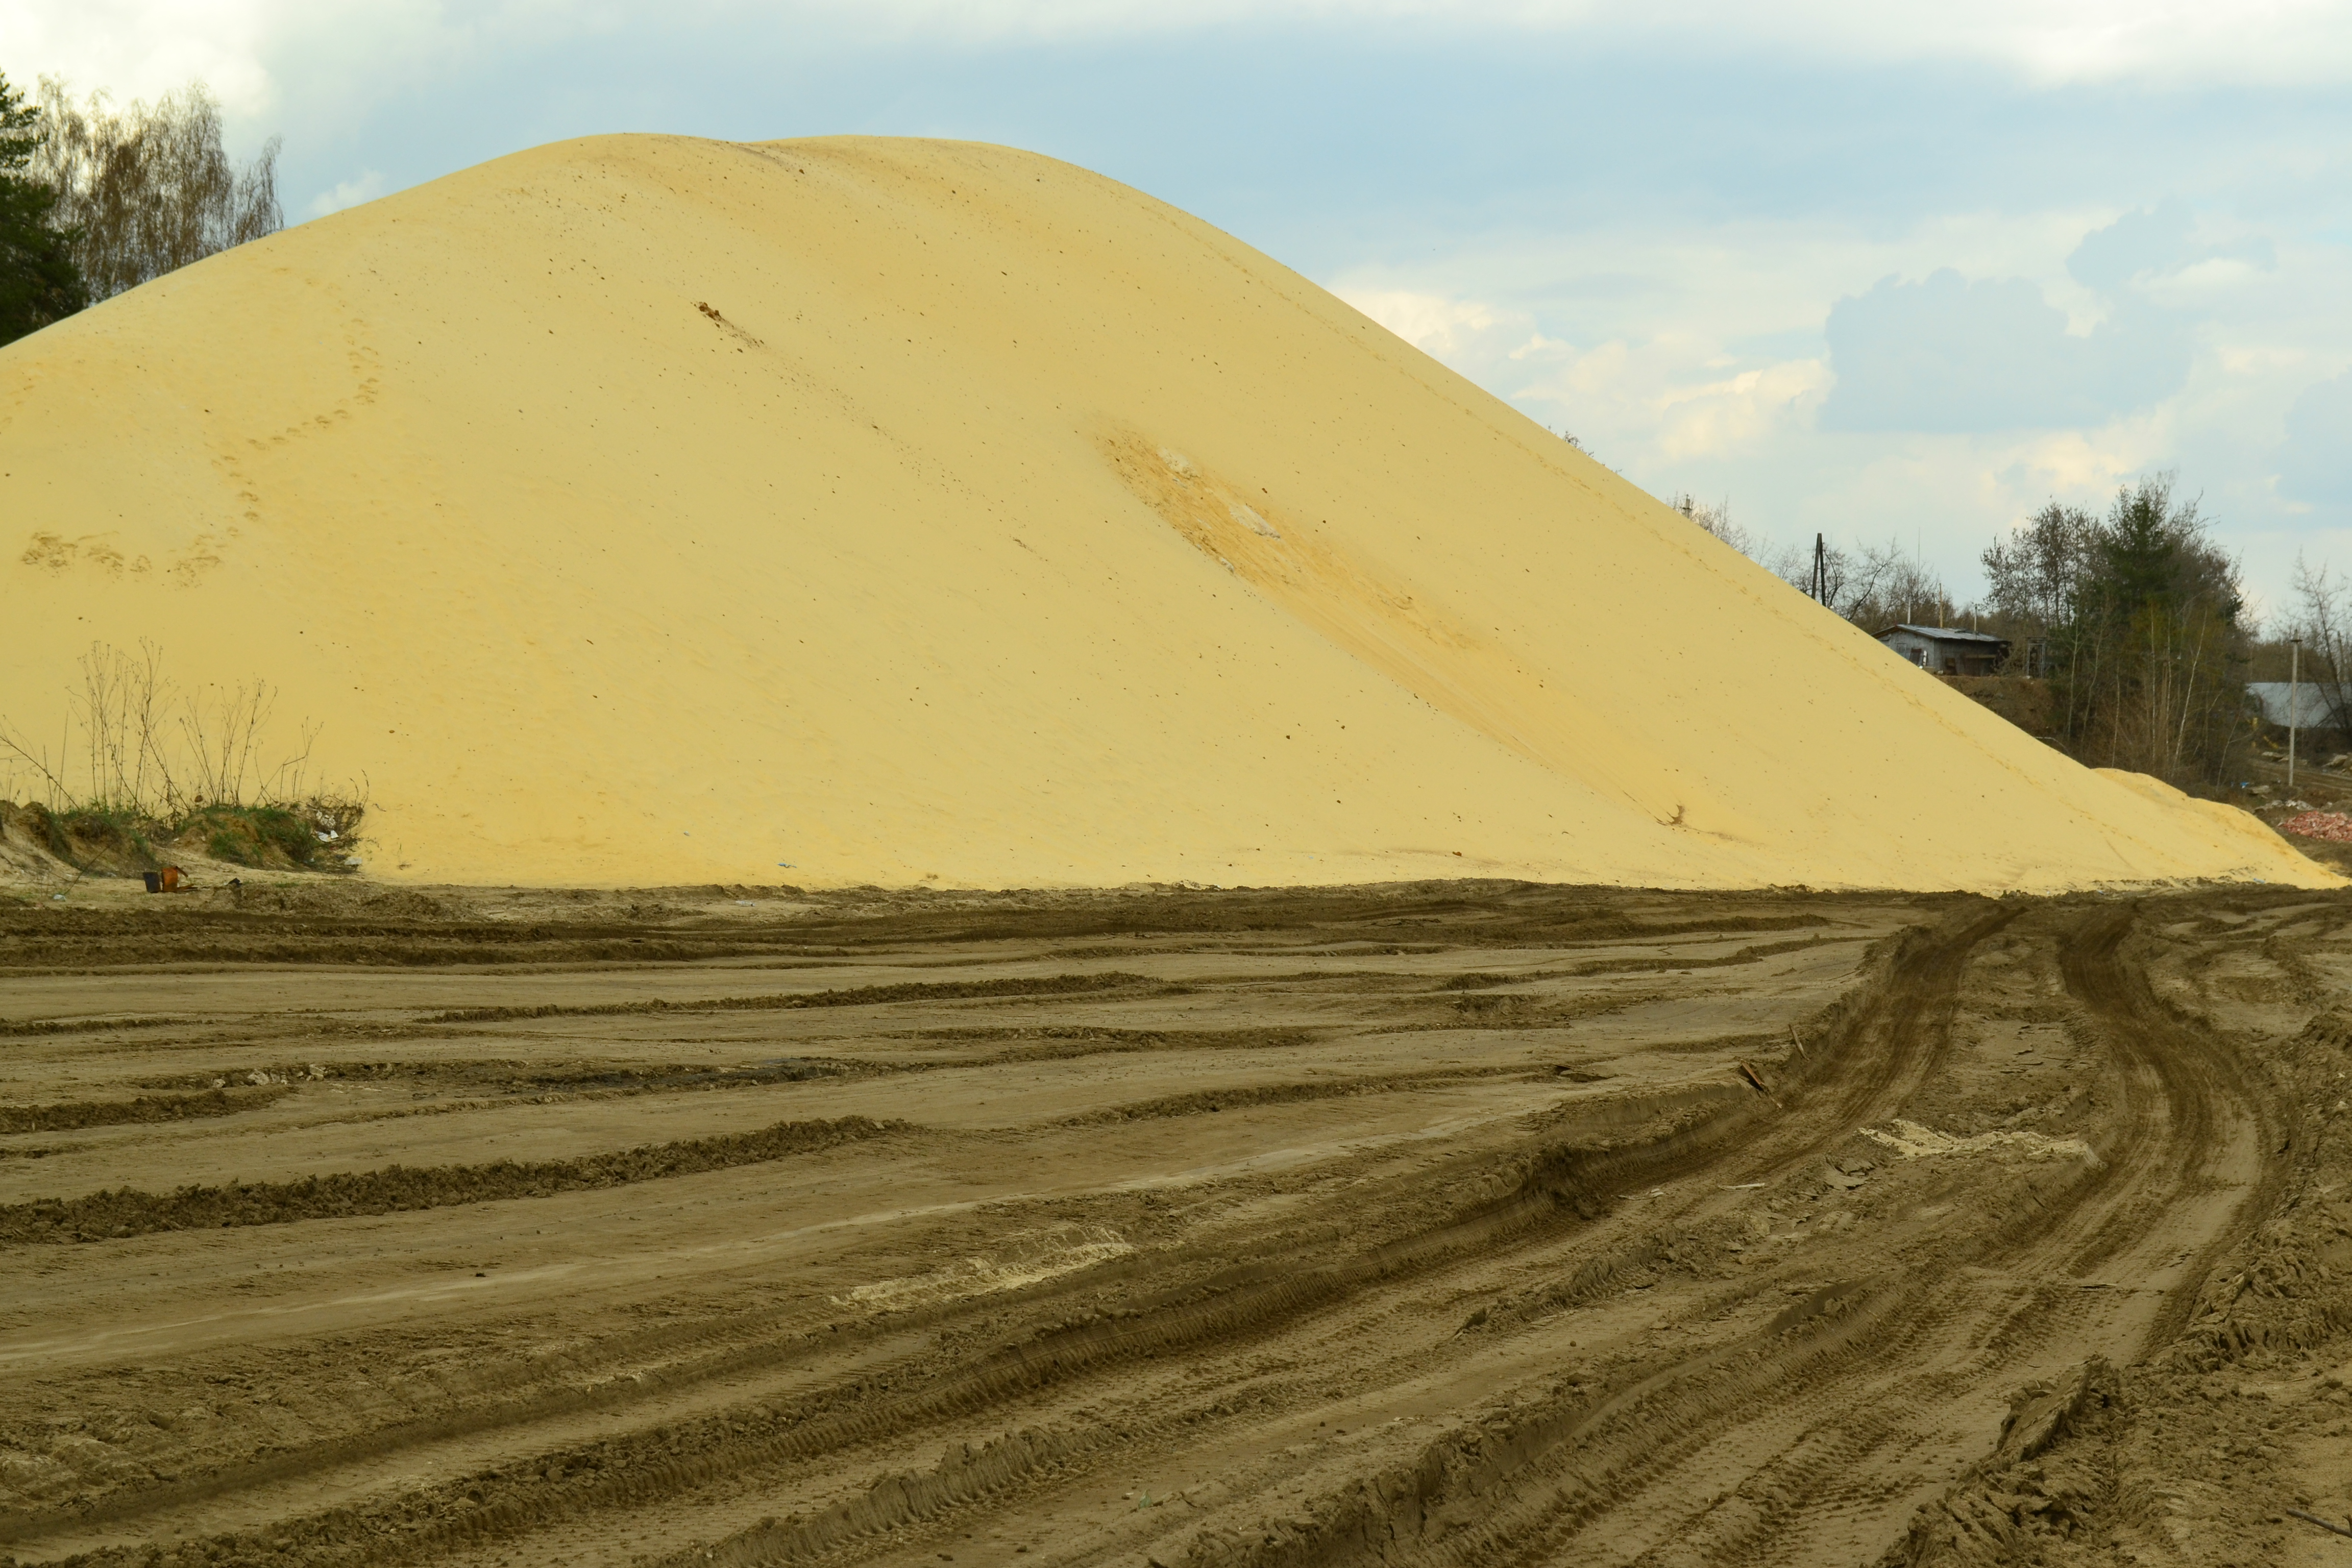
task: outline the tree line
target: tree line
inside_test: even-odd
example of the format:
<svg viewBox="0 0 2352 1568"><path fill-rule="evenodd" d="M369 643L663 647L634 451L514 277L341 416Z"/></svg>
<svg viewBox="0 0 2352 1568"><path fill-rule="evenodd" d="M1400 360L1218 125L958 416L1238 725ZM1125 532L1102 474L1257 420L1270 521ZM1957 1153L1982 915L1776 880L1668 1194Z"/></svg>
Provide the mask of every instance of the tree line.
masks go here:
<svg viewBox="0 0 2352 1568"><path fill-rule="evenodd" d="M2052 502L2012 535L1991 542L1980 557L1989 586L1976 602L1961 606L1918 561L1895 542L1851 550L1822 544L1817 593L1814 551L1765 546L1729 520L1727 509L1675 497L1676 510L1874 636L1896 623L1981 629L2011 644L2006 672L2048 681L2055 737L2068 752L2087 764L2144 772L2187 788L2234 784L2253 732L2245 689L2258 656L2267 653L2248 614L2238 563L2217 545L2197 501L2180 495L2171 477L2157 475L2120 488L2104 513ZM2343 581L2298 568L2299 609L2287 629L2352 674L2352 592ZM2352 720L2352 696L2337 686L2346 719Z"/></svg>
<svg viewBox="0 0 2352 1568"><path fill-rule="evenodd" d="M58 79L42 77L33 100L0 75L0 345L172 270L284 226L275 180L280 142L273 137L252 162L239 168L224 151L219 105L201 81L159 99L118 107L101 91L77 104Z"/></svg>

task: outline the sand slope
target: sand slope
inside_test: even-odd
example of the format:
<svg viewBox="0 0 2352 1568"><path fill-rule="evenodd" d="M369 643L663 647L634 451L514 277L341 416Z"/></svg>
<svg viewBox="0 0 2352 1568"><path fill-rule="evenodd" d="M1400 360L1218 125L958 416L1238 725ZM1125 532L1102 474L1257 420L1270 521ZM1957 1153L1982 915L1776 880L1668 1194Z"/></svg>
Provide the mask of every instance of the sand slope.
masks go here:
<svg viewBox="0 0 2352 1568"><path fill-rule="evenodd" d="M18 728L57 734L73 658L92 640L154 639L183 682L267 675L283 689L279 713L325 720L317 759L370 784L376 875L425 879L565 882L1288 883L1481 874L1697 887L1782 884L2046 889L2186 876L2328 879L2248 818L2084 771L1905 665L1635 489L1297 276L1204 224L1104 178L994 146L855 138L754 145L632 135L562 143L501 160L211 259L0 352L0 664Z"/></svg>

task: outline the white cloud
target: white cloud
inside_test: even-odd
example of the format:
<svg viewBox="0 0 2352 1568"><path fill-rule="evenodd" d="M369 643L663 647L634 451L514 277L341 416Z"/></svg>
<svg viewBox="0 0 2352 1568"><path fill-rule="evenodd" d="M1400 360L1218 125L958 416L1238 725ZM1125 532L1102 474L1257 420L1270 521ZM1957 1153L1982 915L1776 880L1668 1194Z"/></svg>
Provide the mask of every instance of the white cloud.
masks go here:
<svg viewBox="0 0 2352 1568"><path fill-rule="evenodd" d="M2220 205L2202 201L2152 229L2148 246L2103 258L2092 284L2067 270L2089 234L2131 238L2131 213L2116 207L1945 213L1889 234L1828 220L1580 226L1550 234L1464 237L1452 251L1408 264L1353 268L1336 280L1349 298L1389 300L1391 323L1541 423L1575 432L1595 454L1656 495L1684 490L1728 500L1739 522L1769 542L1877 542L1897 534L1961 594L1975 592L1983 544L2053 500L2103 509L2117 486L2142 473L2170 468L2204 498L2228 548L2246 550L2250 581L2284 582L2295 545L2263 540L2302 495L2337 497L2339 484L2307 455L2335 405L2306 390L2352 362L2352 313L2323 301L2352 297L2352 247L2305 238L2231 228ZM1834 303L1891 275L1920 279L1948 266L1973 279L2028 279L2046 303L2033 323L2043 348L2089 353L2165 301L2182 312L2164 374L2041 429L1824 430L1820 415L1833 384L1824 329ZM2005 396L2049 396L2029 373L2005 381ZM2324 500L2298 528L2323 529L2347 511Z"/></svg>
<svg viewBox="0 0 2352 1568"><path fill-rule="evenodd" d="M2042 82L2106 79L2324 81L2352 77L2352 6L2340 0L2246 0L2221 5L2208 0L1979 0L1964 6L1941 0L1795 0L1768 7L1729 0L1657 0L1639 7L1592 0L1198 0L1181 7L1129 0L871 0L858 10L864 26L908 36L1068 37L1175 31L1271 22L1349 24L1390 22L1471 29L1673 40L1687 51L1696 38L1727 49L1764 49L1852 63L1960 58L1994 62Z"/></svg>
<svg viewBox="0 0 2352 1568"><path fill-rule="evenodd" d="M1663 455L1673 460L1726 456L1748 447L1786 428L1803 428L1826 395L1832 377L1820 359L1801 359L1743 372L1729 378L1671 390L1656 400L1661 418L1657 444Z"/></svg>
<svg viewBox="0 0 2352 1568"><path fill-rule="evenodd" d="M37 75L61 76L78 94L103 89L121 100L158 96L200 79L207 83L232 115L250 115L266 110L272 89L264 55L293 8L262 0L14 0L0 10L0 70L26 88Z"/></svg>
<svg viewBox="0 0 2352 1568"><path fill-rule="evenodd" d="M354 179L340 182L331 189L315 196L308 205L310 216L321 216L371 201L384 194L385 181L381 172L370 169Z"/></svg>
<svg viewBox="0 0 2352 1568"><path fill-rule="evenodd" d="M2068 317L2024 279L1968 280L1948 267L1914 284L1890 275L1862 294L1842 297L1831 311L1825 331L1837 373L1837 386L1824 411L1827 426L1848 431L1966 431L2098 424L2116 413L2147 406L2180 390L2189 372L2192 352L2186 318L2134 305L2086 335L2070 332Z"/></svg>
<svg viewBox="0 0 2352 1568"><path fill-rule="evenodd" d="M2142 418L2115 423L2096 430L2056 432L2001 448L1980 450L1984 467L2023 508L2036 498L2054 496L2097 497L2126 484L2135 476L2160 463L2168 446L2168 421Z"/></svg>
<svg viewBox="0 0 2352 1568"><path fill-rule="evenodd" d="M2288 439L2278 455L2280 489L2285 495L2303 502L2352 502L2352 448L2347 448L2345 433L2352 427L2352 372L2306 388L2289 411L2285 422Z"/></svg>
<svg viewBox="0 0 2352 1568"><path fill-rule="evenodd" d="M1454 300L1443 295L1406 289L1371 289L1342 286L1333 290L1339 298L1374 321L1421 351L1449 363L1469 352L1474 342L1506 323L1502 315L1491 307L1475 300ZM1513 324L1526 321L1523 316L1514 316Z"/></svg>
<svg viewBox="0 0 2352 1568"><path fill-rule="evenodd" d="M1768 51L1787 58L1857 65L1958 59L1990 62L2035 82L2135 79L2170 83L2352 81L2352 0L1980 0L1967 5L1867 0L1798 0L1768 8L1729 0L1663 0L1640 7L1583 0L1198 0L1181 7L1134 0L867 0L854 8L803 0L12 0L0 9L0 69L26 81L44 71L124 97L151 96L203 77L237 118L265 114L286 92L326 79L362 91L402 68L493 50L541 48L575 37L630 32L714 31L738 38L792 39L796 44L1139 38L1230 27L1402 26L1417 33L1555 35L1595 43L1667 44L1686 53L1697 38L1722 51Z"/></svg>

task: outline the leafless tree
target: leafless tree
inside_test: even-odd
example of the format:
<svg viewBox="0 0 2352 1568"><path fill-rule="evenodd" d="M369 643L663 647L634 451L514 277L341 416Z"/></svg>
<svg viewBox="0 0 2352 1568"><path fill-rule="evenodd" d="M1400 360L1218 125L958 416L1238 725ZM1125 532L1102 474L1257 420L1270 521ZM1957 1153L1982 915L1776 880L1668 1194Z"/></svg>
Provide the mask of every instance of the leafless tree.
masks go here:
<svg viewBox="0 0 2352 1568"><path fill-rule="evenodd" d="M1825 607L1874 634L1896 622L1951 626L1964 615L1937 575L1898 542L1892 541L1851 550L1837 546L1824 547ZM1786 545L1774 545L1733 521L1727 501L1706 502L1686 492L1674 495L1667 503L1706 532L1741 552L1810 596L1813 564L1812 551Z"/></svg>
<svg viewBox="0 0 2352 1568"><path fill-rule="evenodd" d="M31 173L57 194L56 222L74 235L75 259L93 301L108 298L217 252L276 231L284 225L274 170L281 143L273 136L252 163L238 170L224 152L219 105L201 81L150 103L137 100L120 110L100 91L77 105L61 79L43 77L38 98L47 134L36 156Z"/></svg>
<svg viewBox="0 0 2352 1568"><path fill-rule="evenodd" d="M299 725L298 749L280 753L269 742L277 689L263 679L183 691L163 673L162 649L143 639L135 653L96 643L79 661L80 687L68 690L66 729L55 751L0 718L0 799L29 782L53 809L94 811L142 819L173 820L203 806L289 805L312 798L316 792L307 773L320 724L307 721Z"/></svg>
<svg viewBox="0 0 2352 1568"><path fill-rule="evenodd" d="M2352 598L2352 583L2335 574L2325 561L2315 571L2299 552L2291 583L2296 605L2282 628L2284 637L2301 643L2300 679L2315 688L2328 710L2331 728L2352 732L2352 690L2347 690L2347 669L2352 668L2352 616L2347 616L2347 598Z"/></svg>
<svg viewBox="0 0 2352 1568"><path fill-rule="evenodd" d="M1732 521L1727 501L1710 503L1698 500L1695 496L1685 492L1670 499L1669 504L1702 530L1751 558L1755 556L1759 542L1749 531Z"/></svg>

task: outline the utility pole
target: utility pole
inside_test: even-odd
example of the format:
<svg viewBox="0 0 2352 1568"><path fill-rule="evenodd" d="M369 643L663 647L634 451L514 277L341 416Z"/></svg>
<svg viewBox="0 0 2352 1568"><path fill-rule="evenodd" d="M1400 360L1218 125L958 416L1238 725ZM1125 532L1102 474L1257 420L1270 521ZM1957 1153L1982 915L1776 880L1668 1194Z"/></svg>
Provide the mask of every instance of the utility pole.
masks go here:
<svg viewBox="0 0 2352 1568"><path fill-rule="evenodd" d="M2300 638L2291 638L2291 672L2289 710L2289 738L2287 780L2287 793L2291 798L2294 788L2296 763L2297 723L2299 702L2299 662Z"/></svg>
<svg viewBox="0 0 2352 1568"><path fill-rule="evenodd" d="M1827 605L1827 594L1825 545L1822 533L1817 533L1812 566L1811 595L1820 605Z"/></svg>

